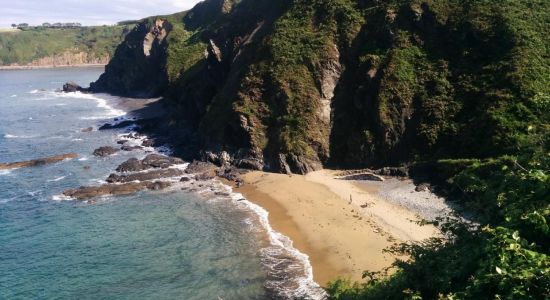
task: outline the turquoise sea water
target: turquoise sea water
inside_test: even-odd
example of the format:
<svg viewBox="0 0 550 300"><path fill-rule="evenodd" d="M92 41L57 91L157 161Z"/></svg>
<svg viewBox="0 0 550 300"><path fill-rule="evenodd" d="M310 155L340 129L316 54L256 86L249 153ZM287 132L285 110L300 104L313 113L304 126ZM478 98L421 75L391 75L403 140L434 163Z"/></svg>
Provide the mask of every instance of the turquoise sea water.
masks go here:
<svg viewBox="0 0 550 300"><path fill-rule="evenodd" d="M264 211L240 199L241 195L226 196L229 189L216 182L205 183L202 190L193 193L182 191L180 187L161 192L143 192L131 196L99 199L95 204L60 200L59 194L67 189L85 185L97 185L123 161L131 157L144 157L144 152L121 153L107 158L97 158L90 155L95 148L106 145L115 146L117 137L128 130L81 132L82 128L95 127L125 113L116 107L117 98L103 95L62 94L54 91L67 81L73 80L85 86L100 75L101 69L75 69L0 71L0 162L19 161L73 152L79 154L79 158L51 165L0 172L0 299L251 299L290 298L307 295L312 298L322 298L322 293L312 281L310 268L305 257L293 249L288 240L270 230Z"/></svg>

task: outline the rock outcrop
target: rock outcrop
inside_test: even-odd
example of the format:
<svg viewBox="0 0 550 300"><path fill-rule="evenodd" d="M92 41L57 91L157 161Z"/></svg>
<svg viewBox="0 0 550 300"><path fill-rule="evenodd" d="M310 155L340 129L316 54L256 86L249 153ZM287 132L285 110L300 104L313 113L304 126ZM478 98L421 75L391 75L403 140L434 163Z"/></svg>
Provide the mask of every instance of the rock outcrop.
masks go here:
<svg viewBox="0 0 550 300"><path fill-rule="evenodd" d="M120 151L119 150L119 149L109 146L105 146L97 148L93 151L93 155L95 156L102 157L110 156Z"/></svg>
<svg viewBox="0 0 550 300"><path fill-rule="evenodd" d="M26 167L32 167L56 163L64 160L73 159L78 157L78 155L74 153L65 154L49 157L37 159L27 161L8 163L0 163L0 170L14 169Z"/></svg>
<svg viewBox="0 0 550 300"><path fill-rule="evenodd" d="M86 93L89 92L89 89L81 87L81 86L76 83L71 81L72 82L68 82L63 85L63 92L82 92Z"/></svg>
<svg viewBox="0 0 550 300"><path fill-rule="evenodd" d="M138 182L140 183L133 182L122 184L107 184L95 187L82 187L65 191L62 195L69 197L79 200L87 200L93 198L108 196L113 196L128 195L136 193L140 191L147 190L161 190L171 186L171 183L162 181L157 181L153 182Z"/></svg>

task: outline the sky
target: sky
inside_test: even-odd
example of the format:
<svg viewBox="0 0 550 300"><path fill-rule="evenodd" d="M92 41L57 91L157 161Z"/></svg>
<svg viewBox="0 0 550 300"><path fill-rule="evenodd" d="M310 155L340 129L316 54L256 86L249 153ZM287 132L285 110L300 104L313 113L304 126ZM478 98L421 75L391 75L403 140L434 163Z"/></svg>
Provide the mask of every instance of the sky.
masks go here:
<svg viewBox="0 0 550 300"><path fill-rule="evenodd" d="M140 19L149 16L175 13L186 10L192 7L201 0L0 0L0 28L10 27L12 23L28 23L31 25L39 25L45 22L53 23L58 22L78 22L84 25L93 25L114 24L119 21Z"/></svg>

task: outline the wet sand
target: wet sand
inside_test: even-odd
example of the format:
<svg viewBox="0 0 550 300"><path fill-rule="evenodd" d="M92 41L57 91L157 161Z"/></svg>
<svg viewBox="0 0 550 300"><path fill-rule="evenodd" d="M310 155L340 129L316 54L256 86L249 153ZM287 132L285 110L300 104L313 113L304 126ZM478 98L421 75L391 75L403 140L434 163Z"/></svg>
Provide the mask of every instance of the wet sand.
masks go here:
<svg viewBox="0 0 550 300"><path fill-rule="evenodd" d="M251 172L244 175L246 185L234 191L241 193L249 200L261 206L269 212L269 220L273 228L292 239L295 247L309 256L313 268L314 280L323 286L338 277L346 277L356 280L361 280L363 271L380 271L392 264L397 257L383 251L392 245L406 241L418 241L440 234L436 227L430 226L420 226L414 222L421 220L415 212L404 207L388 201L378 194L379 186L364 184L359 185L355 182L335 178L337 171L325 170L311 173L306 176L277 174L260 172Z"/></svg>

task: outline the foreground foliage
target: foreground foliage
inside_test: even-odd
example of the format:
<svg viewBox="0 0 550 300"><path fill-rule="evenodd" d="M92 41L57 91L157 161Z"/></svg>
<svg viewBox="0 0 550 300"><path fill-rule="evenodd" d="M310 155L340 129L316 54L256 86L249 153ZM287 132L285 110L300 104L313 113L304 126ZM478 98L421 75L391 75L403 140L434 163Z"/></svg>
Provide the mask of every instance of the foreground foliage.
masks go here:
<svg viewBox="0 0 550 300"><path fill-rule="evenodd" d="M395 98L413 99L431 75L435 80L435 87L443 93L428 95L433 107L417 137L427 146L442 143L453 147L433 154L426 147L416 155L417 160L435 160L430 164L452 196L461 202L479 225L474 227L449 218L440 224L451 240L432 240L421 245L403 245L390 251L400 251L410 255L411 261L400 261L395 264L396 273L390 276L383 274L366 274L368 283L355 283L342 279L332 282L328 290L333 299L550 299L550 71L548 31L549 3L545 1L487 1L424 1L448 35L462 39L454 50L443 45L432 45L419 50L410 31L401 33L401 46L386 55L391 55L392 88L381 91L381 101L387 101L388 109L395 109ZM384 9L401 10L417 1L391 1ZM429 60L435 56L447 58L452 64L438 66ZM364 62L375 65L381 58L370 56ZM396 120L382 118L381 122L392 122Z"/></svg>

